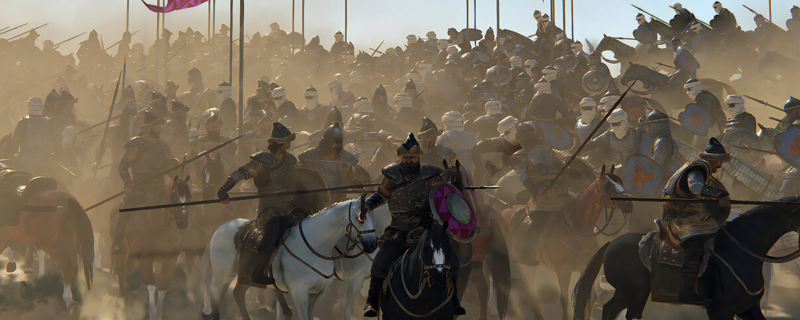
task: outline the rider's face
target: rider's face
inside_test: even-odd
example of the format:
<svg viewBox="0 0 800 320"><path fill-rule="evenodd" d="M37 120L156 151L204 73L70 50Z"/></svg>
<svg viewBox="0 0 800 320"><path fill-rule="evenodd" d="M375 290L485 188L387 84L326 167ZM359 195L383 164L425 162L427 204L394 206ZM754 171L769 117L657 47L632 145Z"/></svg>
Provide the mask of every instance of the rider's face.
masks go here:
<svg viewBox="0 0 800 320"><path fill-rule="evenodd" d="M409 164L414 163L418 163L419 161L419 156L417 155L403 155L401 158L401 163L405 163Z"/></svg>

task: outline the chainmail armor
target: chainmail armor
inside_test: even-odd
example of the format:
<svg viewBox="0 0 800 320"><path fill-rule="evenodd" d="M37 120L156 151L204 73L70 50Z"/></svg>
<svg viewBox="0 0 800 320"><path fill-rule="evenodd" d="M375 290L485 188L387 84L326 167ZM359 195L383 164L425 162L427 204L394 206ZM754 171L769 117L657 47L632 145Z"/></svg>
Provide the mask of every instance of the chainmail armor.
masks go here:
<svg viewBox="0 0 800 320"><path fill-rule="evenodd" d="M465 167L470 172L474 172L475 166L472 160L472 152L478 141L473 135L465 131L453 130L446 130L443 134L438 137L436 144L445 146L452 150L456 155L456 159L460 161L461 165Z"/></svg>

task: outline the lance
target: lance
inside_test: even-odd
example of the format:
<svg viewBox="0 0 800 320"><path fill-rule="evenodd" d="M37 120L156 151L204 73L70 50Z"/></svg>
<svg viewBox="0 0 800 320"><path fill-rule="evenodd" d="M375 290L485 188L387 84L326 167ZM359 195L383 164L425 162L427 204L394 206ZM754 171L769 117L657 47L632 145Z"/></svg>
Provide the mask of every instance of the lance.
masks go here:
<svg viewBox="0 0 800 320"><path fill-rule="evenodd" d="M120 40L115 43L104 49L104 51L106 51L112 48L120 43L121 43L122 40ZM139 32L139 30L138 30L131 34L131 36L132 36Z"/></svg>
<svg viewBox="0 0 800 320"><path fill-rule="evenodd" d="M382 45L385 41L382 41L379 45L379 46L374 49L373 48L373 53L369 56L372 57L374 56L376 52L377 52L381 53L378 51ZM372 49L371 47L370 49ZM383 54L382 52L381 54Z"/></svg>
<svg viewBox="0 0 800 320"><path fill-rule="evenodd" d="M5 30L9 28L10 26L6 27L5 27L1 29L0 28L0 32Z"/></svg>
<svg viewBox="0 0 800 320"><path fill-rule="evenodd" d="M631 84L599 122L592 131L582 143L579 147L572 155L554 178L550 182L543 191L543 194L545 194L549 191L558 179L566 170L569 166L577 157L581 150L585 147L602 125L616 108L618 107L622 100L631 89L634 84L638 81L638 76Z"/></svg>
<svg viewBox="0 0 800 320"><path fill-rule="evenodd" d="M756 15L760 15L760 16L764 17L765 20L774 26L784 31L783 28L777 25L773 22L771 20L771 16L770 19L768 19L761 14L752 9L746 5L743 4L743 6Z"/></svg>
<svg viewBox="0 0 800 320"><path fill-rule="evenodd" d="M317 189L305 190L289 191L251 195L229 198L230 202L265 198L278 197L282 196L307 194L331 191L345 190L362 189L366 187L379 186L379 182L378 184L371 184L351 185L338 187ZM216 199L212 199L210 200L205 200L181 203L157 205L120 209L119 212L128 212L159 209L190 206L210 204L220 203L220 200Z"/></svg>
<svg viewBox="0 0 800 320"><path fill-rule="evenodd" d="M669 68L676 69L677 69L676 67L664 64L659 62L655 62L657 65Z"/></svg>
<svg viewBox="0 0 800 320"><path fill-rule="evenodd" d="M121 115L117 115L112 117L107 120L101 121L103 122L98 123L86 128L86 129L80 131L76 134L82 134L87 132L93 129L109 122L117 119L121 117Z"/></svg>
<svg viewBox="0 0 800 320"><path fill-rule="evenodd" d="M672 198L648 198L626 197L611 197L611 200L618 201L652 202L685 203L716 203L720 200L712 199L694 199ZM731 205L800 205L800 202L794 201L762 201L740 200L730 200Z"/></svg>
<svg viewBox="0 0 800 320"><path fill-rule="evenodd" d="M85 34L87 33L85 32L84 32L80 34L65 40L58 43L54 45L54 48L58 48L60 45L72 40Z"/></svg>
<svg viewBox="0 0 800 320"><path fill-rule="evenodd" d="M148 177L141 182L147 182L157 178L162 178L166 174L174 170L184 167L185 165L203 157L208 154L226 146L231 143L241 138L247 134L244 134L237 137L227 141L215 147L200 153L196 156L187 160L180 164L172 167L156 174ZM123 190L85 209L84 211L88 211L106 203L116 198L125 194L125 191Z"/></svg>
<svg viewBox="0 0 800 320"><path fill-rule="evenodd" d="M779 122L784 124L788 124L788 121L782 120L783 119L778 119L773 117L769 117L769 119L774 121Z"/></svg>
<svg viewBox="0 0 800 320"><path fill-rule="evenodd" d="M109 128L110 123L117 97L118 92L123 78L126 71L127 57L125 57L123 68L120 72L114 93L108 115L108 119L105 125L105 127L95 159L95 167L99 166L100 163L104 154L104 150L105 142ZM98 170L94 170L92 176L92 183L95 181Z"/></svg>
<svg viewBox="0 0 800 320"><path fill-rule="evenodd" d="M641 8L635 5L631 4L632 6L641 11L649 15L654 19L665 24L669 26L669 23L662 19L656 16Z"/></svg>
<svg viewBox="0 0 800 320"><path fill-rule="evenodd" d="M730 146L737 149L741 149L746 150L758 152L762 153L775 155L779 155L777 152L766 150L754 148L752 148L745 146Z"/></svg>
<svg viewBox="0 0 800 320"><path fill-rule="evenodd" d="M12 40L16 38L24 35L30 32L43 27L49 24L50 23L46 23L42 25L32 29L24 32L20 34L13 37L6 39L8 40Z"/></svg>
<svg viewBox="0 0 800 320"><path fill-rule="evenodd" d="M23 24L18 26L10 29L7 28L5 28L9 30L7 30L0 32L0 35L4 34L11 31L15 30L28 24L29 23L25 23Z"/></svg>
<svg viewBox="0 0 800 320"><path fill-rule="evenodd" d="M374 52L373 51L373 55L375 51L376 52L379 53L384 54L384 53L380 51L379 52L377 48L374 49L370 47L369 49L373 50Z"/></svg>
<svg viewBox="0 0 800 320"><path fill-rule="evenodd" d="M66 71L61 71L41 80L26 87L16 91L18 93L31 88L47 80L57 76L65 72Z"/></svg>
<svg viewBox="0 0 800 320"><path fill-rule="evenodd" d="M779 111L784 112L784 110L780 108L770 104L765 101L758 99L755 98L748 95L742 95L745 97L759 103L764 105L765 106L770 107L774 109Z"/></svg>
<svg viewBox="0 0 800 320"><path fill-rule="evenodd" d="M623 40L636 40L635 38L621 37L613 37L614 39Z"/></svg>
<svg viewBox="0 0 800 320"><path fill-rule="evenodd" d="M180 47L159 69L159 71L165 67L171 61L188 43L189 42L185 43Z"/></svg>

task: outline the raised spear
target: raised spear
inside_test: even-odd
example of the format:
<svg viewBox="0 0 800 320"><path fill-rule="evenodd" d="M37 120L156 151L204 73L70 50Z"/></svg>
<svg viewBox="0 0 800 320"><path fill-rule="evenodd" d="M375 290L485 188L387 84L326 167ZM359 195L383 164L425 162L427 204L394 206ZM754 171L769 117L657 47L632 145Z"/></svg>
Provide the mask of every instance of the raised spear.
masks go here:
<svg viewBox="0 0 800 320"><path fill-rule="evenodd" d="M6 39L8 40L12 40L16 38L24 35L30 32L43 27L49 24L50 23L46 23L30 30L24 32L20 34L13 37Z"/></svg>
<svg viewBox="0 0 800 320"><path fill-rule="evenodd" d="M188 43L189 42L185 43L180 47L158 70L160 71L162 69L178 54Z"/></svg>
<svg viewBox="0 0 800 320"><path fill-rule="evenodd" d="M185 165L203 157L208 154L226 146L227 145L243 137L246 133L227 141L215 147L200 153L196 156L187 160L181 164L177 165L158 173L154 175L150 176L143 180L143 182L150 181L157 178L161 178L167 173L180 168L184 167ZM85 209L85 211L89 211L114 199L125 194L125 191L123 190Z"/></svg>
<svg viewBox="0 0 800 320"><path fill-rule="evenodd" d="M669 23L662 19L656 16L641 8L635 5L631 4L632 6L641 11L651 16L652 18L669 26Z"/></svg>
<svg viewBox="0 0 800 320"><path fill-rule="evenodd" d="M28 24L29 23L25 23L23 24L18 26L10 29L7 28L5 28L9 30L7 30L0 32L0 35L4 34L11 31L15 30Z"/></svg>
<svg viewBox="0 0 800 320"><path fill-rule="evenodd" d="M762 153L774 155L779 155L777 152L766 150L748 147L746 146L730 146L733 148L739 149L752 151Z"/></svg>
<svg viewBox="0 0 800 320"><path fill-rule="evenodd" d="M104 49L104 51L106 51L119 44L123 40L120 40L115 43ZM139 30L138 30L131 34L131 36L132 36L139 32Z"/></svg>
<svg viewBox="0 0 800 320"><path fill-rule="evenodd" d="M378 51L384 42L383 40L374 50L373 48L373 53L369 56L372 57L374 56L376 52L380 52ZM383 54L382 52L381 54Z"/></svg>
<svg viewBox="0 0 800 320"><path fill-rule="evenodd" d="M764 105L765 106L770 107L774 109L779 111L784 112L784 110L780 108L770 104L765 101L758 99L755 98L748 95L742 95L745 97L759 103Z"/></svg>
<svg viewBox="0 0 800 320"><path fill-rule="evenodd" d="M116 103L116 99L123 78L126 71L127 57L125 57L123 68L120 72L114 93L108 115L108 121L106 122L104 132L100 142L99 148L98 148L95 160L95 167L99 166L101 161L104 154L104 148L105 142L109 128L110 123L113 113L114 107ZM100 170L94 169L92 176L92 183L95 181L97 173Z"/></svg>
<svg viewBox="0 0 800 320"><path fill-rule="evenodd" d="M87 33L85 32L84 32L80 34L65 40L58 43L54 45L54 48L58 48L60 45L72 40L85 34Z"/></svg>
<svg viewBox="0 0 800 320"><path fill-rule="evenodd" d="M638 77L637 77L615 103L608 111L578 148L572 155L554 178L550 182L543 191L543 194L547 193L552 187L558 179L566 170L569 166L577 157L580 152L588 143L599 129L607 120L607 119L616 108L618 107L622 100L630 90L634 84L638 81Z"/></svg>
<svg viewBox="0 0 800 320"><path fill-rule="evenodd" d="M786 31L781 27L772 22L771 19L768 19L761 14L752 9L746 5L742 5L754 14L758 16L760 15L760 16L764 17L765 20L774 26L782 30L782 31Z"/></svg>

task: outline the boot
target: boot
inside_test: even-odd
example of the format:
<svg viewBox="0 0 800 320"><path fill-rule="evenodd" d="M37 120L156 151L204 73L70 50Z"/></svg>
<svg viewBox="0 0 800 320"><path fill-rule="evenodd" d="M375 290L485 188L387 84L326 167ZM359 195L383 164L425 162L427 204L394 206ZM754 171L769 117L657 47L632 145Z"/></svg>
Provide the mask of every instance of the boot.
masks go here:
<svg viewBox="0 0 800 320"><path fill-rule="evenodd" d="M696 282L699 271L699 268L703 258L704 252L704 248L702 247L693 246L684 249L684 259L681 271L681 286L679 296L679 301L683 303L698 305L704 305L710 302L710 299L707 299L701 296L695 291L696 287Z"/></svg>
<svg viewBox="0 0 800 320"><path fill-rule="evenodd" d="M382 288L385 278L379 277L373 275L370 280L370 284L368 294L365 310L364 317L372 318L378 316L379 306L380 292Z"/></svg>
<svg viewBox="0 0 800 320"><path fill-rule="evenodd" d="M254 283L266 285L271 285L275 283L274 278L268 275L274 254L276 252L277 246L272 244L270 240L265 238L260 245L259 250L251 276L251 279Z"/></svg>

